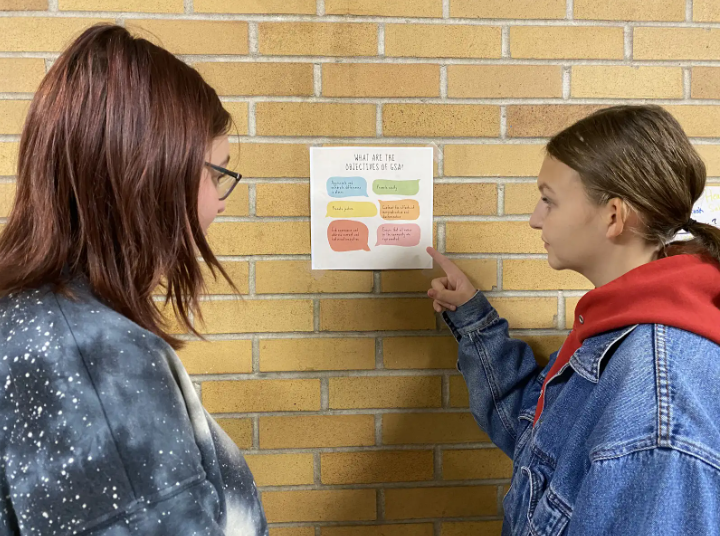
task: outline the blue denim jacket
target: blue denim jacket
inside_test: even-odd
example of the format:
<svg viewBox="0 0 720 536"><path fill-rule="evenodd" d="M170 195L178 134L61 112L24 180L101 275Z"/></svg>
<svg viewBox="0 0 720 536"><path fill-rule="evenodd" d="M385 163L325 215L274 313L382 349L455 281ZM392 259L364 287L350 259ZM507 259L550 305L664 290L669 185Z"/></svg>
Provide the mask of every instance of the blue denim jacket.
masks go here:
<svg viewBox="0 0 720 536"><path fill-rule="evenodd" d="M545 370L538 366L529 345L509 337L507 324L479 291L468 303L443 315L459 344L459 366L469 389L471 411L481 428L514 461L511 487L504 499L503 535L568 536L720 535L720 347L696 334L661 325L636 325L599 335L586 340L559 376L546 386L546 406L536 426L532 424L541 386L558 353L553 354Z"/></svg>

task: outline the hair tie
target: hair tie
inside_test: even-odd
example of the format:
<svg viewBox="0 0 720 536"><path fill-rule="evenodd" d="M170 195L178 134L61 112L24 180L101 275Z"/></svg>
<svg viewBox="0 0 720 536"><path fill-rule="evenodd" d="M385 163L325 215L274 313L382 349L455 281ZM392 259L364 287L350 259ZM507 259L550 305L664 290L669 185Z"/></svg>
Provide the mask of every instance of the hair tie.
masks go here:
<svg viewBox="0 0 720 536"><path fill-rule="evenodd" d="M693 219L691 217L688 221L681 229L691 233L691 229L696 226L697 222Z"/></svg>

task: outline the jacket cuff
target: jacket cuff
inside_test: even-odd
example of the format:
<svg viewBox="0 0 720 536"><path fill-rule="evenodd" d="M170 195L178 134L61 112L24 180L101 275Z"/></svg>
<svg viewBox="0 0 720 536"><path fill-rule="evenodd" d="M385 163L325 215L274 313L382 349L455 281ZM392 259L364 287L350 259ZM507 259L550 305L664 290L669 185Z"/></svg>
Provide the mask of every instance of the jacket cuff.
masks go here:
<svg viewBox="0 0 720 536"><path fill-rule="evenodd" d="M457 341L461 340L462 336L472 331L483 329L493 323L499 318L498 314L481 291L477 291L473 297L467 302L453 311L446 311L442 313L443 318Z"/></svg>

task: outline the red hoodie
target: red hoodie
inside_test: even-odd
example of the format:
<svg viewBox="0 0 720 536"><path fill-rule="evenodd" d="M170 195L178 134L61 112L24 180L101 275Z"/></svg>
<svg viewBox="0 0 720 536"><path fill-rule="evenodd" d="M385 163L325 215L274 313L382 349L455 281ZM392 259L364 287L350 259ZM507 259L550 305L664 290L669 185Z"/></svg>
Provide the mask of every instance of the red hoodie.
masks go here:
<svg viewBox="0 0 720 536"><path fill-rule="evenodd" d="M536 423L542 413L546 386L570 360L586 339L605 332L637 324L660 324L688 331L720 344L720 265L709 259L691 255L677 255L645 264L604 285L589 292L581 299L576 308L573 329L561 349L544 382L536 410L534 422Z"/></svg>

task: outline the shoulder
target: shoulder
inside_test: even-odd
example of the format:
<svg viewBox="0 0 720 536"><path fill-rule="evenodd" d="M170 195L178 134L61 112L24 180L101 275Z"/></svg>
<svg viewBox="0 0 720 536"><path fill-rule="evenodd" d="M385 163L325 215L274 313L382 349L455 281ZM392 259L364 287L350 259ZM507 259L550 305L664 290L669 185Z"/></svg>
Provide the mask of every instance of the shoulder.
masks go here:
<svg viewBox="0 0 720 536"><path fill-rule="evenodd" d="M182 394L169 367L166 352L173 352L163 341L85 294L71 299L45 291L32 291L0 300L0 335L5 343L0 351L0 424L8 430L0 438L6 462L4 477L10 490L34 489L43 492L26 497L19 495L13 500L17 513L44 511L54 523L73 527L76 519L94 519L133 507L140 501L157 500L179 488L205 478L202 460ZM62 505L62 497L75 497L71 505Z"/></svg>
<svg viewBox="0 0 720 536"><path fill-rule="evenodd" d="M654 324L639 326L621 343L607 362L596 389L594 402L603 408L591 438L591 457L622 455L639 450L658 447L673 448L692 456L696 456L720 468L720 431L717 427L715 416L720 415L720 391L717 386L717 379L720 375L720 346L696 334L663 325Z"/></svg>

